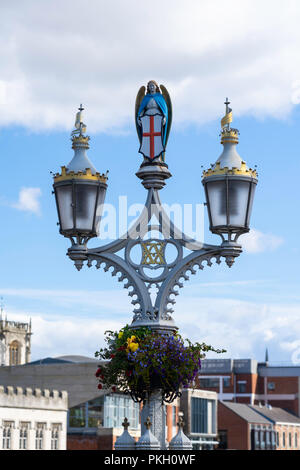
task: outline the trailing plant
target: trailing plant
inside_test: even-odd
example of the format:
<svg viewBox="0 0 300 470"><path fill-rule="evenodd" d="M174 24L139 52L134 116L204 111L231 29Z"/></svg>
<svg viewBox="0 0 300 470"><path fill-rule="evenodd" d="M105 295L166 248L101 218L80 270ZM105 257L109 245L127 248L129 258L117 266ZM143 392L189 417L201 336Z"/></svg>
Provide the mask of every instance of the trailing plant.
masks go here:
<svg viewBox="0 0 300 470"><path fill-rule="evenodd" d="M186 388L192 385L201 367L201 361L205 356L205 352L212 351L222 354L225 350L214 349L212 346L197 342L193 344L189 339L184 340L178 333L171 334L153 331L149 328L133 328L127 325L118 332L107 331L105 340L108 345L96 352L95 356L105 361L97 370L96 375L99 380L98 388L106 388L114 391L118 390L130 394L135 401L145 401L153 392L160 391L162 395L162 400L166 402L172 402L176 396L180 396L182 388Z"/></svg>

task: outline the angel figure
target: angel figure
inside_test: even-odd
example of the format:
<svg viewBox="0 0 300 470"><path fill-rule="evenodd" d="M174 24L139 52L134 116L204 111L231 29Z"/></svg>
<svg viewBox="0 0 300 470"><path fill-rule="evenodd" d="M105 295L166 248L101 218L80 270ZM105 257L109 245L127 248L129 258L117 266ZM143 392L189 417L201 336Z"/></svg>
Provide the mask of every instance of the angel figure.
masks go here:
<svg viewBox="0 0 300 470"><path fill-rule="evenodd" d="M135 116L137 132L140 143L139 153L152 161L160 156L163 162L165 159L165 152L172 120L172 106L170 97L168 92L163 85L159 86L153 79L147 83L147 92L145 95L145 85L141 87L137 95L135 107Z"/></svg>

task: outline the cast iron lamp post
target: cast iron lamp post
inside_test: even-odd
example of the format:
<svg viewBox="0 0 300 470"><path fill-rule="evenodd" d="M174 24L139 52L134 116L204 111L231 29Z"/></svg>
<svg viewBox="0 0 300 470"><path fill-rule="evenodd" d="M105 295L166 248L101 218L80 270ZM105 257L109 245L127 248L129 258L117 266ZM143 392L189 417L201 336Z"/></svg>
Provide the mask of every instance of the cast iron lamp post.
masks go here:
<svg viewBox="0 0 300 470"><path fill-rule="evenodd" d="M163 333L170 333L177 329L172 316L175 299L184 281L189 279L189 274L195 274L197 268L202 270L206 264L211 267L213 260L219 265L223 257L230 268L242 250L238 242L239 235L249 231L249 224L254 192L257 182L256 170L250 169L237 153L238 130L230 127L232 112L226 100L226 113L222 121L221 142L225 148L217 162L204 172L202 181L205 191L211 231L221 236L222 241L220 245L209 245L190 238L180 231L172 222L161 204L159 192L165 185L167 179L172 177L164 160L164 153L153 158L154 150L151 146L151 159L144 155L144 160L136 174L147 191L147 199L142 213L128 232L117 240L104 246L88 249L86 244L90 238L97 236L107 185L107 175L98 173L86 155L89 137L85 135L86 127L82 122L82 108L80 107L76 117L75 129L72 133L72 146L74 150L74 157L67 167L62 167L61 173L54 174L54 186L61 234L70 239L72 244L67 253L79 271L86 261L89 268L95 263L97 268L102 267L122 282L132 300L134 314L131 326L135 328L146 326ZM149 415L153 426L153 433L160 443L161 449L166 448L165 423L165 406L161 405L160 393L155 393L143 408L141 422L144 423ZM172 261L167 259L166 250L170 244L177 253ZM140 254L140 262L133 259L131 251L137 247ZM152 302L150 292L152 287L156 288L156 299ZM153 230L160 233L161 238L150 238ZM158 223L153 225L150 221L155 214ZM141 134L151 138L151 132Z"/></svg>

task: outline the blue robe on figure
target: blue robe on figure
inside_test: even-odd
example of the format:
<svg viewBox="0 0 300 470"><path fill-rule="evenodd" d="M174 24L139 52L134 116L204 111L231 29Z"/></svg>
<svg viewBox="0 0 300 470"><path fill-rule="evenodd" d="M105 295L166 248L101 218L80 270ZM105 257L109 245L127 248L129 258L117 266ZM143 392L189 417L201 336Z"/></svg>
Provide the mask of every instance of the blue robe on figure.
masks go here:
<svg viewBox="0 0 300 470"><path fill-rule="evenodd" d="M166 122L164 127L163 142L164 147L166 142L166 138L168 119L168 110L166 102L162 94L160 93L156 93L154 94L146 94L143 99L139 108L137 117L140 117L140 115L151 99L154 99L166 120ZM142 137L140 134L140 138Z"/></svg>

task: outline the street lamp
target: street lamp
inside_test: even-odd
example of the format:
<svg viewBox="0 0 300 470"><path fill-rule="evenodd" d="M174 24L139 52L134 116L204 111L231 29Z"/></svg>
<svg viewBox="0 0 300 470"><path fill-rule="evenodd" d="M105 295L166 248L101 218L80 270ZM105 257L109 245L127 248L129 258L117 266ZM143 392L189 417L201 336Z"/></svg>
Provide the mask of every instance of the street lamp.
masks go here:
<svg viewBox="0 0 300 470"><path fill-rule="evenodd" d="M221 142L224 146L224 151L216 163L203 173L203 184L205 188L211 231L221 236L223 242L219 245L209 245L195 240L187 236L172 223L160 200L159 191L164 187L171 174L165 161L165 152L172 119L172 109L170 97L165 87L151 80L146 88L141 86L137 98L135 112L137 130L140 142L140 152L145 158L136 174L147 191L147 199L142 213L127 233L111 243L97 248L87 249L87 241L97 235L97 224L101 216L101 205L105 197L107 176L98 174L84 152L89 145L81 117L82 108L79 108L72 139L75 155L70 164L54 177L54 183L61 234L71 239L72 244L67 253L79 271L85 261L90 268L94 262L97 268L102 267L122 282L132 298L133 312L132 328L147 327L162 333L174 333L177 329L172 316L175 299L186 280L199 269L212 265L213 260L219 265L223 257L230 268L243 249L237 242L239 236L248 231L251 211L257 179L256 171L249 169L237 153L235 148L238 141L238 130L230 128L232 113L226 100L226 113L221 122ZM160 443L161 449L166 447L165 424L165 406L161 406L160 393L154 393L143 408L141 422L145 423L149 415L153 424L153 433ZM176 253L172 261L166 258L167 249L171 244ZM132 258L131 251L140 246L140 262ZM153 302L149 292L156 287L156 297ZM161 238L152 238L152 230L160 232ZM155 215L158 223L154 225L151 219ZM146 429L142 423L142 433Z"/></svg>
<svg viewBox="0 0 300 470"><path fill-rule="evenodd" d="M221 139L224 149L221 155L215 164L209 169L203 172L203 177L202 182L205 189L208 212L210 224L210 230L214 233L219 234L225 242L224 234L227 234L229 243L232 239L236 242L240 235L249 231L250 218L257 180L257 175L256 170L249 169L236 151L236 147L238 140L239 130L229 127L232 120L232 110L228 107L229 103L227 98L226 103L226 114L222 123Z"/></svg>
<svg viewBox="0 0 300 470"><path fill-rule="evenodd" d="M85 250L87 241L99 234L99 227L101 215L107 187L107 175L101 174L97 171L86 155L86 151L89 147L89 136L84 135L86 128L82 121L82 113L83 109L81 105L76 116L75 129L72 133L72 147L74 151L74 157L68 165L61 168L61 173L54 174L54 191L56 199L60 230L60 233L71 240L73 252Z"/></svg>

